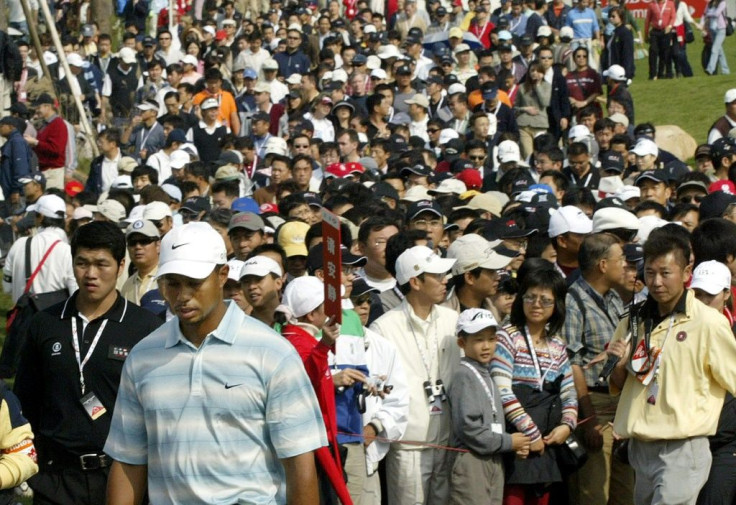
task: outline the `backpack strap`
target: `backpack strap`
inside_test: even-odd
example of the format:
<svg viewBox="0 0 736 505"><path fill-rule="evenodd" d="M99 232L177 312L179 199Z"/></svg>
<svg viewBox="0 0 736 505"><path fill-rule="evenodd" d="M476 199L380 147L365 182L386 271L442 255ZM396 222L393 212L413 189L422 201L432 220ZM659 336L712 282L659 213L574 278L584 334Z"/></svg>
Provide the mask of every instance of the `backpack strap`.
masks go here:
<svg viewBox="0 0 736 505"><path fill-rule="evenodd" d="M26 284L24 291L24 293L29 293L33 281L41 269L46 260L57 244L61 242L61 240L56 240L49 248L42 258L38 265L31 275ZM27 245L27 256L26 260L27 262L28 270L30 270L30 247L31 246ZM27 243L28 245L30 242L30 237Z"/></svg>
<svg viewBox="0 0 736 505"><path fill-rule="evenodd" d="M26 281L26 285L24 293L28 292L30 284L29 285L29 280L31 277L31 260L30 256L31 252L31 241L33 237L29 237L26 241L25 248L25 267L24 272Z"/></svg>

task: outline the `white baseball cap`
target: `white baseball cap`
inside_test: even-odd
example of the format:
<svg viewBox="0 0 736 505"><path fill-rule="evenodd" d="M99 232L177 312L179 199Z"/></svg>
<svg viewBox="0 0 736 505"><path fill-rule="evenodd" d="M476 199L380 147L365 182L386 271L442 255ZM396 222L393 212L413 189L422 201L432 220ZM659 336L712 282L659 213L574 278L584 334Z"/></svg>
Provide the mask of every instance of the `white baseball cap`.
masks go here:
<svg viewBox="0 0 736 505"><path fill-rule="evenodd" d="M293 279L287 286L284 292L282 303L289 308L295 317L301 317L309 313L319 307L324 301L324 283L316 277L312 276L304 276Z"/></svg>
<svg viewBox="0 0 736 505"><path fill-rule="evenodd" d="M221 235L207 223L201 222L191 222L181 226L175 227L162 238L157 278L170 274L177 274L196 279L203 279L209 276L217 265L223 265L227 263L227 253L225 244Z"/></svg>
<svg viewBox="0 0 736 505"><path fill-rule="evenodd" d="M173 217L172 212L170 208L166 203L158 201L154 201L145 205L143 209L143 219L154 221L158 221L163 219L166 217Z"/></svg>
<svg viewBox="0 0 736 505"><path fill-rule="evenodd" d="M497 328L499 325L492 313L489 310L477 308L471 308L463 311L459 316L456 326L456 331L468 334L475 334L487 328L492 327Z"/></svg>
<svg viewBox="0 0 736 505"><path fill-rule="evenodd" d="M449 86L447 94L448 93L449 96L460 93L466 93L467 89L463 84L459 83L454 83Z"/></svg>
<svg viewBox="0 0 736 505"><path fill-rule="evenodd" d="M601 74L605 77L611 78L616 81L626 81L627 79L626 73L623 67L616 64L611 66Z"/></svg>
<svg viewBox="0 0 736 505"><path fill-rule="evenodd" d="M55 195L43 195L33 204L27 207L27 211L33 211L44 216L55 219L66 218L66 205L63 199Z"/></svg>
<svg viewBox="0 0 736 505"><path fill-rule="evenodd" d="M124 174L126 175L118 175L113 181L110 187L116 189L133 189L132 179L130 175Z"/></svg>
<svg viewBox="0 0 736 505"><path fill-rule="evenodd" d="M301 84L302 77L301 74L296 73L292 73L286 80L287 83L295 85Z"/></svg>
<svg viewBox="0 0 736 505"><path fill-rule="evenodd" d="M691 288L696 289L700 289L711 295L716 295L721 292L730 288L731 284L731 274L727 266L715 260L710 260L699 264L694 270L692 277Z"/></svg>
<svg viewBox="0 0 736 505"><path fill-rule="evenodd" d="M640 225L638 219L633 213L621 208L613 207L607 207L599 210L594 213L592 223L592 229L593 233L603 232L607 230L618 229L639 230Z"/></svg>
<svg viewBox="0 0 736 505"><path fill-rule="evenodd" d="M67 57L67 61L69 65L81 68L84 66L84 60L80 54L76 53L70 53Z"/></svg>
<svg viewBox="0 0 736 505"><path fill-rule="evenodd" d="M173 169L180 169L191 162L191 158L189 154L185 151L181 150L176 150L170 154L170 167Z"/></svg>
<svg viewBox="0 0 736 505"><path fill-rule="evenodd" d="M401 254L396 261L396 278L399 285L404 285L412 278L424 273L440 274L449 272L457 260L442 258L426 246L414 246Z"/></svg>
<svg viewBox="0 0 736 505"><path fill-rule="evenodd" d="M439 195L451 194L460 195L466 192L467 188L464 182L454 178L449 178L442 181L437 188L428 190L428 194L433 195L441 194Z"/></svg>
<svg viewBox="0 0 736 505"><path fill-rule="evenodd" d="M440 131L439 139L438 141L439 145L444 145L451 140L459 138L459 135L457 131L451 128L445 128Z"/></svg>
<svg viewBox="0 0 736 505"><path fill-rule="evenodd" d="M460 237L451 244L447 251L447 256L456 260L452 270L453 275L463 274L476 268L483 268L492 270L496 270L504 268L511 262L512 258L504 256L494 251L490 242L479 235L475 234L468 234Z"/></svg>
<svg viewBox="0 0 736 505"><path fill-rule="evenodd" d="M726 91L724 98L724 103L729 104L734 101L736 101L736 88L733 88Z"/></svg>
<svg viewBox="0 0 736 505"><path fill-rule="evenodd" d="M132 64L136 62L136 52L132 48L126 47L122 47L118 53L118 57L126 64Z"/></svg>
<svg viewBox="0 0 736 505"><path fill-rule="evenodd" d="M170 183L166 183L161 185L161 189L163 189L170 197L180 203L182 199L182 193L180 189L175 185Z"/></svg>
<svg viewBox="0 0 736 505"><path fill-rule="evenodd" d="M651 155L658 156L658 148L655 142L650 139L646 138L640 138L637 142L633 149L631 149L631 152L638 156Z"/></svg>
<svg viewBox="0 0 736 505"><path fill-rule="evenodd" d="M374 77L378 79L387 79L387 75L386 71L380 68L375 68L377 69L372 70L370 76L370 77Z"/></svg>
<svg viewBox="0 0 736 505"><path fill-rule="evenodd" d="M568 137L570 140L581 139L590 136L590 131L587 126L582 124L578 124L569 129Z"/></svg>
<svg viewBox="0 0 736 505"><path fill-rule="evenodd" d="M640 198L641 194L641 189L637 186L625 185L616 192L613 196L625 202L630 199L635 198Z"/></svg>
<svg viewBox="0 0 736 505"><path fill-rule="evenodd" d="M97 204L97 212L109 220L114 223L119 223L125 219L127 215L125 208L122 203L116 200L108 199Z"/></svg>
<svg viewBox="0 0 736 505"><path fill-rule="evenodd" d="M198 65L198 61L196 57L193 55L187 54L182 57L181 60L182 63L191 65L196 66Z"/></svg>
<svg viewBox="0 0 736 505"><path fill-rule="evenodd" d="M551 238L570 232L572 233L587 234L591 233L593 229L592 222L585 214L582 210L577 207L571 205L562 207L552 214L550 218L549 227L548 231Z"/></svg>
<svg viewBox="0 0 736 505"><path fill-rule="evenodd" d="M238 282L239 282L240 274L242 267L245 262L234 258L226 262L229 268L228 273L228 280L232 280Z"/></svg>
<svg viewBox="0 0 736 505"><path fill-rule="evenodd" d="M241 279L249 274L257 277L264 277L270 273L280 277L283 275L280 265L274 260L266 256L259 255L251 258L246 261L241 268L239 278Z"/></svg>
<svg viewBox="0 0 736 505"><path fill-rule="evenodd" d="M497 155L498 161L501 163L513 162L520 163L521 161L521 157L519 145L515 142L511 140L505 140L500 142L498 146Z"/></svg>
<svg viewBox="0 0 736 505"><path fill-rule="evenodd" d="M654 215L647 215L639 218L640 226L639 230L637 233L637 242L643 245L647 241L648 237L653 230L669 223L669 222Z"/></svg>

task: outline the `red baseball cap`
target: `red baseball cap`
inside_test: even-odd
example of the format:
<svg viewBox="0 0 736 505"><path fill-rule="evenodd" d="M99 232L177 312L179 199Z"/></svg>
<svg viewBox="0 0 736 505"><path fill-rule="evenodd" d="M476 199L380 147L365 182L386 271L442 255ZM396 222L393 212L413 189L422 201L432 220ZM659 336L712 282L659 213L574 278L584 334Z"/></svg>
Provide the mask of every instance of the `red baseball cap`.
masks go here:
<svg viewBox="0 0 736 505"><path fill-rule="evenodd" d="M344 178L353 175L351 171L347 166L347 164L341 163L334 163L326 167L325 173L325 177Z"/></svg>
<svg viewBox="0 0 736 505"><path fill-rule="evenodd" d="M215 39L217 41L221 41L226 39L227 37L227 32L224 30L219 30L216 32Z"/></svg>
<svg viewBox="0 0 736 505"><path fill-rule="evenodd" d="M64 190L67 195L71 197L75 196L84 190L84 186L81 182L76 180L73 180L66 183Z"/></svg>
<svg viewBox="0 0 736 505"><path fill-rule="evenodd" d="M482 187L482 181L480 173L477 169L465 169L455 176L458 180L464 182L468 190L479 189Z"/></svg>
<svg viewBox="0 0 736 505"><path fill-rule="evenodd" d="M260 211L262 214L269 213L277 213L279 212L278 207L276 204L272 203L265 203L260 206Z"/></svg>

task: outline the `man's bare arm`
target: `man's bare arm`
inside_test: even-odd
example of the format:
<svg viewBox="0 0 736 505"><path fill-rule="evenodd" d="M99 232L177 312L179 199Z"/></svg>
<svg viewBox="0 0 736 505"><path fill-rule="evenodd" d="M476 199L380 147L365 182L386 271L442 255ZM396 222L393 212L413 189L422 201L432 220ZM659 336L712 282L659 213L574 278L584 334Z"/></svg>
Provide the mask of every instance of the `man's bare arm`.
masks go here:
<svg viewBox="0 0 736 505"><path fill-rule="evenodd" d="M315 464L315 457L313 452L309 452L294 457L282 459L281 461L284 467L286 475L287 501L288 505L317 505L319 502L318 483Z"/></svg>
<svg viewBox="0 0 736 505"><path fill-rule="evenodd" d="M109 474L107 488L107 505L141 505L147 486L147 465L132 465L114 461Z"/></svg>

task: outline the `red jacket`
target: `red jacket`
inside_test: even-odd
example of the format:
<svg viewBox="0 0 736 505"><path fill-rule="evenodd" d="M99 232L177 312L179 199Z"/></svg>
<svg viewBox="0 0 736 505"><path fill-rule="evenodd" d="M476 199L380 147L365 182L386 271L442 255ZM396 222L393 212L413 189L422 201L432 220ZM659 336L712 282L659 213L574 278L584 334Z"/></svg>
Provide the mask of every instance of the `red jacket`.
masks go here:
<svg viewBox="0 0 736 505"><path fill-rule="evenodd" d="M56 116L53 120L43 127L38 133L37 137L38 143L34 149L38 158L39 168L42 170L64 167L66 163L66 147L68 140L68 131L66 125L61 117Z"/></svg>
<svg viewBox="0 0 736 505"><path fill-rule="evenodd" d="M322 447L315 452L318 461L331 483L343 505L352 505L352 501L348 492L344 479L340 457L337 447L337 429L334 384L328 363L328 351L335 351L319 341L305 330L295 325L287 324L282 329L282 334L295 348L301 357L317 397L322 413L330 446L334 449L334 458L328 447Z"/></svg>

